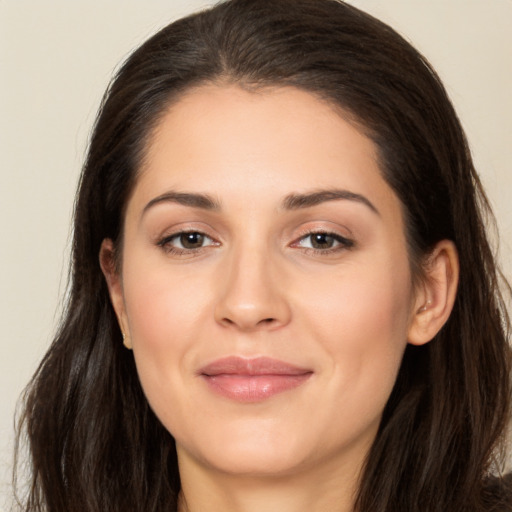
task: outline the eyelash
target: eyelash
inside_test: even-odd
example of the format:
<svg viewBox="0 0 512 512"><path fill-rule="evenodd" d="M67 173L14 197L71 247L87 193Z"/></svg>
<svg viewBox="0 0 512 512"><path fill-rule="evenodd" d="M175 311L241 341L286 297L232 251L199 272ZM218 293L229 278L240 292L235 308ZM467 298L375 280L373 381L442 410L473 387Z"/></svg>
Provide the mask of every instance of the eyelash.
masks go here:
<svg viewBox="0 0 512 512"><path fill-rule="evenodd" d="M319 254L324 256L336 253L353 248L355 244L354 240L345 237L333 231L321 230L316 230L308 231L300 236L297 240L290 245L293 247L301 247L300 243L315 235L321 235L332 238L337 244L333 247L322 249L311 247L303 247L303 250L308 254Z"/></svg>
<svg viewBox="0 0 512 512"><path fill-rule="evenodd" d="M306 254L314 254L327 255L353 248L356 243L352 240L333 232L322 230L313 230L303 234L289 246L294 247L301 247ZM165 237L158 241L157 245L163 249L169 254L180 256L191 255L197 255L203 252L208 247L221 245L211 237L201 231L191 230L186 231L181 231ZM211 241L208 245L195 248L181 248L171 245L172 241L188 234L199 235ZM315 235L321 235L332 238L337 244L333 247L322 249L311 247L303 247L300 243Z"/></svg>
<svg viewBox="0 0 512 512"><path fill-rule="evenodd" d="M200 231L194 230L184 230L165 237L158 241L157 245L165 250L169 254L180 256L191 255L196 255L200 253L205 249L210 246L217 246L220 244L211 237ZM178 239L187 234L194 234L202 236L207 239L213 242L207 246L203 246L196 248L181 248L172 246L171 243L174 240Z"/></svg>

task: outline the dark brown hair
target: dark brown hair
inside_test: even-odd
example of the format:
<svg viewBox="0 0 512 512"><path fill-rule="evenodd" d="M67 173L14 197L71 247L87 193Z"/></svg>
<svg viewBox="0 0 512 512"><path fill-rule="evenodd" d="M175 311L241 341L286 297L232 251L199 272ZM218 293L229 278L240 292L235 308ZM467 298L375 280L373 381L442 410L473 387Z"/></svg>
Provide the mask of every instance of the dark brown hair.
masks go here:
<svg viewBox="0 0 512 512"><path fill-rule="evenodd" d="M394 389L383 414L378 434L367 458L356 503L359 512L468 511L494 510L500 498L488 485L490 474L501 469L499 457L509 413L510 387L509 321L499 289L499 274L485 233L485 219L491 219L489 206L474 168L462 128L441 83L427 61L391 28L353 7L335 0L231 0L167 26L134 52L124 64L106 92L93 133L76 200L69 300L58 333L26 392L21 425L31 449L32 479L21 505L25 511L88 512L133 510L151 512L176 510L180 482L173 439L151 411L141 389L131 353L123 349L116 320L97 258L102 240L109 237L119 247L125 204L134 186L149 136L169 104L190 88L205 83L233 83L252 90L276 85L297 87L324 98L355 123L373 140L378 150L382 173L403 204L412 269L421 278L421 263L437 241L448 238L455 243L460 255L460 282L455 305L448 322L434 340L422 347L407 347Z"/></svg>

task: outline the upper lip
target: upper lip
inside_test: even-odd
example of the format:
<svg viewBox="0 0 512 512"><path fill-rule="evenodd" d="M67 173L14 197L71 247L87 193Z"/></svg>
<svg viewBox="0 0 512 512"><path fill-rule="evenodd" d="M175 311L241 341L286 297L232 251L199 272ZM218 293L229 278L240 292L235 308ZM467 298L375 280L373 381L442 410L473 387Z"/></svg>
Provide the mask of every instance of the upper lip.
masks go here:
<svg viewBox="0 0 512 512"><path fill-rule="evenodd" d="M213 376L225 374L254 376L263 375L300 375L312 373L312 370L294 365L283 361L267 357L245 358L237 356L230 356L213 361L199 370L200 375Z"/></svg>

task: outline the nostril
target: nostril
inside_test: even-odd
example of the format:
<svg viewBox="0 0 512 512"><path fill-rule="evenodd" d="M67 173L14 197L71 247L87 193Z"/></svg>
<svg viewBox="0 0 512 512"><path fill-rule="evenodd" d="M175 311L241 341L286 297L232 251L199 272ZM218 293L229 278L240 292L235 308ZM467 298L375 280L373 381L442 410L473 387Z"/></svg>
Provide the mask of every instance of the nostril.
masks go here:
<svg viewBox="0 0 512 512"><path fill-rule="evenodd" d="M271 324L275 322L276 320L275 318L269 317L270 318L265 318L255 322L256 323L251 323L252 327L260 326ZM221 322L226 326L231 326L235 325L244 326L243 322L238 322L228 317L224 317Z"/></svg>

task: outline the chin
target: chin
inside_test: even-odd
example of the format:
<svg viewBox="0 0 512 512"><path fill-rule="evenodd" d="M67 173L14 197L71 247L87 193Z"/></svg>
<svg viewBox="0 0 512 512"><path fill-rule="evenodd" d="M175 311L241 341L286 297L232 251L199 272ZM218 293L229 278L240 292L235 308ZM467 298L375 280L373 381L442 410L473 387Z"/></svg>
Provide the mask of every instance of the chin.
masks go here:
<svg viewBox="0 0 512 512"><path fill-rule="evenodd" d="M256 433L252 432L248 434L244 432L235 433L231 431L227 437L212 435L189 451L177 441L178 457L192 457L202 465L210 467L223 473L254 477L287 476L301 470L309 458L307 454L308 450L291 436L281 433L260 432Z"/></svg>
<svg viewBox="0 0 512 512"><path fill-rule="evenodd" d="M276 452L269 453L265 450L251 449L246 449L248 450L235 452L230 450L221 456L217 455L205 460L208 465L221 472L227 474L235 475L243 477L260 478L272 477L273 478L290 476L299 472L304 468L304 460L298 460L297 455L291 458L288 454Z"/></svg>

